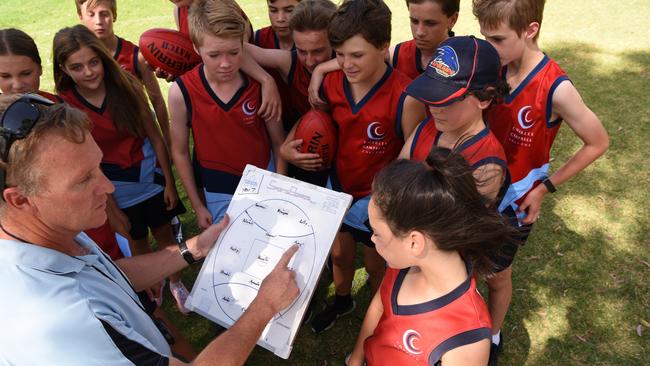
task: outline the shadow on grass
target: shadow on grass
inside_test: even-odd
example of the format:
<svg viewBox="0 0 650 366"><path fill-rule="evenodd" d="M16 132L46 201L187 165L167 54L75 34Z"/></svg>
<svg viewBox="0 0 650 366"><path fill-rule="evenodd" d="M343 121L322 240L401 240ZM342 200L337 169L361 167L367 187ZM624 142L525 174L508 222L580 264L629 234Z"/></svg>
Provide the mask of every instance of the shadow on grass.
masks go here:
<svg viewBox="0 0 650 366"><path fill-rule="evenodd" d="M650 321L650 270L640 260L650 261L650 212L650 196L646 192L649 181L645 158L650 131L650 108L644 93L650 80L650 51L638 51L609 55L608 50L578 43L554 44L546 50L567 72L587 103L603 121L610 135L610 148L608 153L587 170L562 186L557 194L548 196L544 204L542 218L535 227L527 245L520 249L514 265L514 290L512 307L504 325L505 351L500 360L500 365L624 365L650 364L650 328L639 338L634 329L641 318ZM358 307L353 315L339 320L334 328L315 336L307 326L303 326L296 339L291 358L285 361L257 346L247 365L342 365L345 355L352 350L370 298L368 287L362 287L356 295ZM175 316L186 337L200 350L218 334L215 326L197 315L187 317ZM582 145L567 125L560 129L553 151L555 170ZM327 294L331 276L324 274L315 297L317 310ZM199 272L197 267L184 275L188 287ZM170 313L176 313L169 297L166 305ZM615 57L616 61L603 63L599 57ZM184 216L190 223L193 218L189 214Z"/></svg>

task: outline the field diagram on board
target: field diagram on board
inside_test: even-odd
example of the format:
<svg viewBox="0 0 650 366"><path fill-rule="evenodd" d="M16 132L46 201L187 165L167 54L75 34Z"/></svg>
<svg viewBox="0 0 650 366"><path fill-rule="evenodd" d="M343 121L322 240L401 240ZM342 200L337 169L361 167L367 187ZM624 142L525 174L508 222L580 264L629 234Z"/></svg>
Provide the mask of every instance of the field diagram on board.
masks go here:
<svg viewBox="0 0 650 366"><path fill-rule="evenodd" d="M228 328L244 313L257 294L264 278L270 273L284 252L293 245L299 245L299 250L288 265L295 271L300 294L292 304L274 316L265 329L257 343L284 358L288 358L301 321L312 295L332 243L351 201L351 196L302 182L248 165L245 170L227 212L231 220L206 259L192 290L187 306L192 310Z"/></svg>

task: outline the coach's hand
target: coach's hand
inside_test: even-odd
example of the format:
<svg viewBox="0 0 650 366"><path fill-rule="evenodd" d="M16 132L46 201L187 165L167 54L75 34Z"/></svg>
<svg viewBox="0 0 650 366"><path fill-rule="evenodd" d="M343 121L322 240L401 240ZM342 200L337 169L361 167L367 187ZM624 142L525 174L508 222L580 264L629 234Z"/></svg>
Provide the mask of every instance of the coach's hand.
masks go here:
<svg viewBox="0 0 650 366"><path fill-rule="evenodd" d="M299 245L294 245L285 252L274 268L264 280L262 283L257 296L254 301L259 302L269 307L275 314L286 308L296 299L299 294L299 290L295 280L295 272L287 267L290 261L299 248Z"/></svg>
<svg viewBox="0 0 650 366"><path fill-rule="evenodd" d="M228 226L230 220L228 215L226 214L222 220L217 223L210 226L199 235L186 241L187 246L193 257L197 260L205 258L223 230Z"/></svg>

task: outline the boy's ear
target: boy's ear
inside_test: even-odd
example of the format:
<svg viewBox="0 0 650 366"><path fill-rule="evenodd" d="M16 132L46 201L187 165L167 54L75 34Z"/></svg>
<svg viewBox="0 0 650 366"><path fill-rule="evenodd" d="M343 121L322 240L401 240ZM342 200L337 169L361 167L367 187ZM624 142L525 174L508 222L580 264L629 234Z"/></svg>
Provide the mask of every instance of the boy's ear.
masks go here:
<svg viewBox="0 0 650 366"><path fill-rule="evenodd" d="M477 98L478 103L478 107L482 110L483 110L487 109L490 105L493 99L483 100L481 100Z"/></svg>
<svg viewBox="0 0 650 366"><path fill-rule="evenodd" d="M535 38L539 31L540 25L538 22L533 22L529 24L524 33L524 35L526 39L531 39L531 40Z"/></svg>
<svg viewBox="0 0 650 366"><path fill-rule="evenodd" d="M452 30L456 23L458 19L459 15L459 14L457 11L456 13L452 15L449 19L449 25L448 32Z"/></svg>

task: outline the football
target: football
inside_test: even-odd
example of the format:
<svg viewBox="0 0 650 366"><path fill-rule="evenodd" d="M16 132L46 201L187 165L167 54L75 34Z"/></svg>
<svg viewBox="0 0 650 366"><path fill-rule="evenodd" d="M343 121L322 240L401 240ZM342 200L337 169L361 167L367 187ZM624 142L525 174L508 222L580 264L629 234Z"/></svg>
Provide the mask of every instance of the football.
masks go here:
<svg viewBox="0 0 650 366"><path fill-rule="evenodd" d="M140 36L139 43L140 51L151 67L155 68L159 68L172 75L179 76L190 70L201 62L201 58L194 50L191 40L183 34L175 30L159 28L154 28L146 31Z"/></svg>
<svg viewBox="0 0 650 366"><path fill-rule="evenodd" d="M312 109L301 117L295 131L295 139L303 139L301 152L306 153L318 153L323 161L323 169L330 167L334 159L337 146L337 129L335 124L330 115L322 111Z"/></svg>

